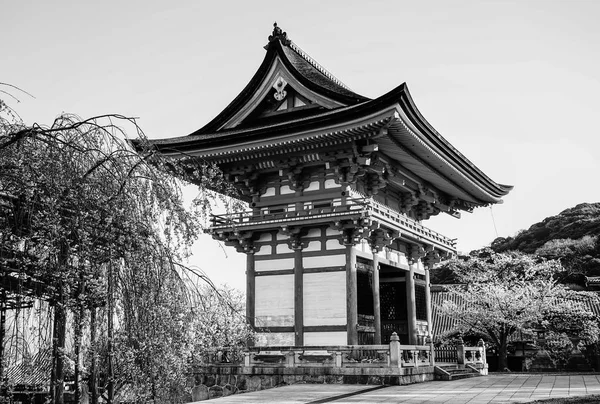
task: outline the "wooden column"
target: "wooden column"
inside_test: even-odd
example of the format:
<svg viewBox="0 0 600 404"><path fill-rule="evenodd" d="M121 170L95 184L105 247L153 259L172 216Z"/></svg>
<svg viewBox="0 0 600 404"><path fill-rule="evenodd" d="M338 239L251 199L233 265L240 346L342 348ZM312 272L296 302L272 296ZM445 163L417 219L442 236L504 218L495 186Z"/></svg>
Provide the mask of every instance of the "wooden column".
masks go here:
<svg viewBox="0 0 600 404"><path fill-rule="evenodd" d="M406 277L406 285L407 307L407 320L408 330L409 344L417 344L417 333L416 310L415 285L414 279L416 262L417 261L409 260L409 271Z"/></svg>
<svg viewBox="0 0 600 404"><path fill-rule="evenodd" d="M373 255L372 268L373 274L372 283L373 301L374 323L375 332L374 337L374 344L377 345L381 344L381 321L380 298L379 271L379 260L378 253L377 249L372 249Z"/></svg>
<svg viewBox="0 0 600 404"><path fill-rule="evenodd" d="M357 282L356 253L353 248L353 244L346 244L346 271L347 311L347 337L348 345L358 345L358 336L357 327L358 323L357 302Z"/></svg>
<svg viewBox="0 0 600 404"><path fill-rule="evenodd" d="M255 259L254 254L254 252L247 253L246 283L246 313L247 321L254 330L255 324Z"/></svg>
<svg viewBox="0 0 600 404"><path fill-rule="evenodd" d="M432 338L432 314L431 303L430 280L430 266L426 264L425 269L425 291L426 309L427 327L428 335Z"/></svg>
<svg viewBox="0 0 600 404"><path fill-rule="evenodd" d="M301 247L294 250L294 320L295 342L295 346L304 346L303 332L303 274L302 251Z"/></svg>

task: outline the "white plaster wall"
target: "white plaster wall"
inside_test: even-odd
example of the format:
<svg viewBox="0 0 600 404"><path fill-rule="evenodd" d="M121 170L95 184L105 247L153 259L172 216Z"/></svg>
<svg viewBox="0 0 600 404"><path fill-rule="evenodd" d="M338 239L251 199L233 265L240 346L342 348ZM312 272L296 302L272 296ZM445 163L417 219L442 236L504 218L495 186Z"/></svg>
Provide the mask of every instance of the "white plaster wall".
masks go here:
<svg viewBox="0 0 600 404"><path fill-rule="evenodd" d="M347 332L304 332L304 345L308 346L313 345L324 345L328 346L337 345L347 345Z"/></svg>
<svg viewBox="0 0 600 404"><path fill-rule="evenodd" d="M304 192L311 191L315 191L320 189L320 183L317 181L312 181L307 188L304 189Z"/></svg>
<svg viewBox="0 0 600 404"><path fill-rule="evenodd" d="M310 241L307 247L302 250L304 251L320 251L322 243L319 241Z"/></svg>
<svg viewBox="0 0 600 404"><path fill-rule="evenodd" d="M346 266L346 258L345 253L341 255L318 256L314 257L303 257L303 268L318 268L323 267L342 266Z"/></svg>
<svg viewBox="0 0 600 404"><path fill-rule="evenodd" d="M255 278L255 325L259 327L282 326L294 326L294 298L293 275L274 275L272 276L260 276Z"/></svg>
<svg viewBox="0 0 600 404"><path fill-rule="evenodd" d="M326 235L329 236L336 236L340 235L340 231L335 229L329 228L330 227L326 228Z"/></svg>
<svg viewBox="0 0 600 404"><path fill-rule="evenodd" d="M265 191L265 192L263 195L262 193L262 197L267 197L274 196L276 192L275 188L273 187L268 187Z"/></svg>
<svg viewBox="0 0 600 404"><path fill-rule="evenodd" d="M271 233L262 233L257 241L261 242L265 242L272 241L272 237L273 238Z"/></svg>
<svg viewBox="0 0 600 404"><path fill-rule="evenodd" d="M321 235L321 229L317 228L314 228L309 230L306 237L320 237Z"/></svg>
<svg viewBox="0 0 600 404"><path fill-rule="evenodd" d="M276 253L279 254L286 253L290 253L294 251L295 250L290 249L288 244L286 243L280 243L282 244L277 244L276 249Z"/></svg>
<svg viewBox="0 0 600 404"><path fill-rule="evenodd" d="M324 181L324 186L326 189L335 188L340 188L341 186L341 185L336 183L334 179L328 179Z"/></svg>
<svg viewBox="0 0 600 404"><path fill-rule="evenodd" d="M304 274L303 280L304 322L305 326L330 325L346 325L346 285L345 272L325 272L323 273L312 273Z"/></svg>
<svg viewBox="0 0 600 404"><path fill-rule="evenodd" d="M256 260L255 261L255 271L283 270L286 269L294 269L294 258L284 258L282 259Z"/></svg>
<svg viewBox="0 0 600 404"><path fill-rule="evenodd" d="M326 241L326 250L338 250L345 249L346 247L340 243L337 239L331 239Z"/></svg>
<svg viewBox="0 0 600 404"><path fill-rule="evenodd" d="M261 255L268 255L272 254L272 246L268 245L262 245L259 250L255 252L255 254L256 256Z"/></svg>
<svg viewBox="0 0 600 404"><path fill-rule="evenodd" d="M280 194L282 195L295 193L295 191L290 188L289 185L282 185L280 189Z"/></svg>
<svg viewBox="0 0 600 404"><path fill-rule="evenodd" d="M294 337L294 333L256 333L256 346L293 346L295 342Z"/></svg>

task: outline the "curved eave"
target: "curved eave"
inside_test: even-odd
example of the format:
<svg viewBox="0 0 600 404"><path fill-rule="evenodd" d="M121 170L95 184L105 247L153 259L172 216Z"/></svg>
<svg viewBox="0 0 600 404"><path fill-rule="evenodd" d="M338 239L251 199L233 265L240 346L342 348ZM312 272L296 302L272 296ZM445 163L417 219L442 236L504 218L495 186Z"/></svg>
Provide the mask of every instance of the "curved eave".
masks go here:
<svg viewBox="0 0 600 404"><path fill-rule="evenodd" d="M441 154L447 157L452 164L461 169L463 173L470 176L474 181L479 182L489 188L491 192L500 196L504 196L513 189L513 186L496 183L485 174L445 139L430 125L417 108L410 94L409 90L405 86L402 96L400 100L400 104L407 117L419 133L423 135L423 139L428 145L436 150Z"/></svg>
<svg viewBox="0 0 600 404"><path fill-rule="evenodd" d="M272 65L275 61L278 55L286 67L298 81L311 90L346 105L352 105L370 100L358 94L348 95L339 93L323 87L312 81L296 69L295 65L290 61L279 40L275 40L268 45L266 55L257 71L247 85L229 105L206 125L189 135L191 136L215 132L219 131L236 113L241 108L249 102L267 76ZM306 60L302 55L298 54L298 57ZM292 52L297 52L293 50L289 50Z"/></svg>
<svg viewBox="0 0 600 404"><path fill-rule="evenodd" d="M260 146L260 150L266 150L284 141L299 142L321 133L335 133L353 128L366 127L370 124L388 118L388 135L375 141L384 145L380 150L440 190L476 205L483 205L501 202L501 197L507 194L513 187L495 183L468 160L436 132L418 113L404 83L398 87L378 98L355 105L325 112L315 116L256 128L233 130L168 139L156 140L151 142L158 150L171 155L191 155L207 157L233 153L240 150L252 150Z"/></svg>

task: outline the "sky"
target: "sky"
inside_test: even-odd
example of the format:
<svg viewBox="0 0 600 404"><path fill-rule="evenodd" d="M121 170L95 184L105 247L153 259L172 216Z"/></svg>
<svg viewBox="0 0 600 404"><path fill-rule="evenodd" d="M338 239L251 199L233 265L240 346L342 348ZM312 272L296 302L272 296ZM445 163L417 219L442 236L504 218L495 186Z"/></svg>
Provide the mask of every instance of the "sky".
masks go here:
<svg viewBox="0 0 600 404"><path fill-rule="evenodd" d="M406 82L417 107L435 129L493 180L516 187L501 204L462 214L461 220L443 214L423 224L458 241L458 250L465 252L487 245L498 236L506 237L580 202L600 202L600 189L595 178L600 171L600 135L596 121L600 111L600 1L567 0L473 1L272 1L56 1L0 0L1 82L21 87L36 98L16 92L20 102L4 98L28 124L50 124L61 113L74 113L84 118L110 113L135 117L149 138L186 136L212 119L243 89L260 65L275 20L289 38L354 91L373 99ZM195 245L190 264L204 270L216 283L244 289L245 256L219 244L203 234Z"/></svg>

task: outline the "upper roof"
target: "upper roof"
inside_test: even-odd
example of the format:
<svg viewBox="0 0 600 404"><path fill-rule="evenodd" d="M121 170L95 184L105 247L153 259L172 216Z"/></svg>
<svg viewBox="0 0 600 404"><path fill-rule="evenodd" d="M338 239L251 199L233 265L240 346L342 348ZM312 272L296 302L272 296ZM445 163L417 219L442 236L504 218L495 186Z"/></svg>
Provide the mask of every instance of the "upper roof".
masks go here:
<svg viewBox="0 0 600 404"><path fill-rule="evenodd" d="M308 98L316 104L312 111L299 115L304 116L313 115L324 108L329 109L343 106L354 105L370 99L354 92L319 64L287 37L287 33L283 32L275 22L273 33L269 37L269 41L265 48L267 52L264 59L259 68L250 81L237 97L219 114L205 126L191 134L196 135L217 132L234 127L253 126L243 121L266 95L271 89L273 82L281 77L285 82L284 87L292 87L295 91ZM247 113L240 115L240 110Z"/></svg>
<svg viewBox="0 0 600 404"><path fill-rule="evenodd" d="M410 174L414 174L440 190L473 206L499 202L513 187L494 182L456 149L429 124L418 110L405 83L378 98L370 99L352 91L287 38L287 34L276 25L266 47L267 53L258 70L243 90L224 110L205 126L188 136L152 141L153 145L166 154L198 156L210 161L221 162L254 158L270 153L287 153L291 144L313 148L316 142L326 140L345 141L361 133L371 137L376 130L383 134L372 138L380 145L380 153Z"/></svg>

